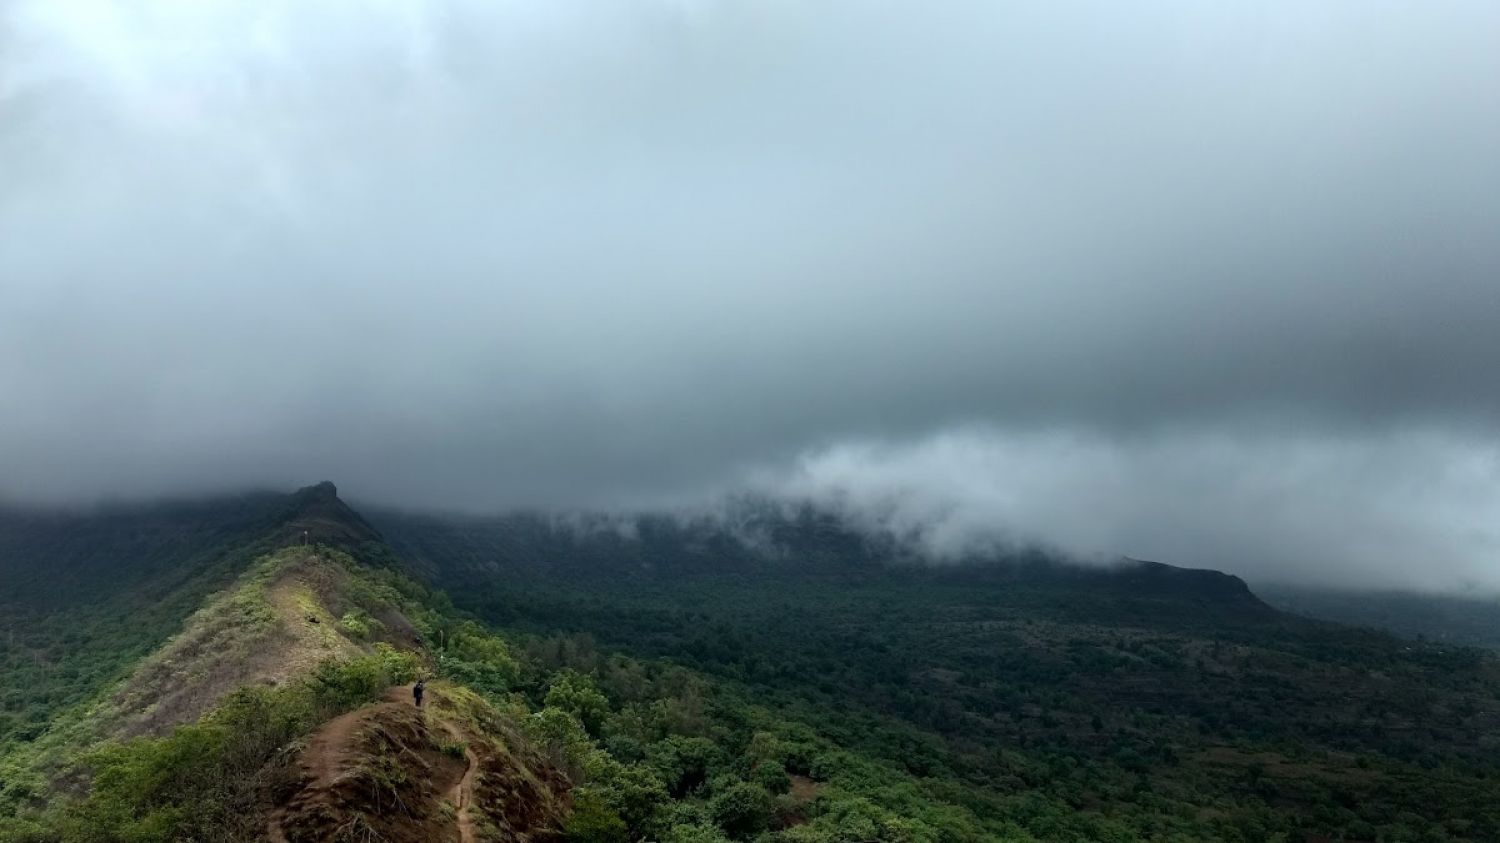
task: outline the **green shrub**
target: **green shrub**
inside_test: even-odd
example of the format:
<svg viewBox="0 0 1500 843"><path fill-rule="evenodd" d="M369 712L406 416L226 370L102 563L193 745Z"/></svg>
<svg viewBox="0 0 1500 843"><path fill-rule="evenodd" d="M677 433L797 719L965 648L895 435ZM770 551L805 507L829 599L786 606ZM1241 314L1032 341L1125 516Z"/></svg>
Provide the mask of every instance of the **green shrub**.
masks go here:
<svg viewBox="0 0 1500 843"><path fill-rule="evenodd" d="M311 679L319 703L330 708L349 709L377 697L387 685L387 677L382 660L377 656L364 656L342 662L325 662L316 669Z"/></svg>
<svg viewBox="0 0 1500 843"><path fill-rule="evenodd" d="M745 782L739 782L730 786L714 796L710 802L710 810L716 823L732 837L739 839L747 839L764 830L769 826L775 807L774 798L761 786Z"/></svg>
<svg viewBox="0 0 1500 843"><path fill-rule="evenodd" d="M67 821L70 838L89 840L165 841L254 838L256 830L246 826L255 818L258 789L279 751L332 716L377 698L402 673L415 669L413 656L388 649L370 656L321 664L307 680L281 688L245 687L234 692L197 724L181 726L163 737L108 742L84 758L86 767L94 772L90 794Z"/></svg>
<svg viewBox="0 0 1500 843"><path fill-rule="evenodd" d="M470 621L459 625L439 637L446 642L440 657L444 674L458 682L495 695L507 694L517 684L520 674L519 665L503 641L487 633L476 624Z"/></svg>
<svg viewBox="0 0 1500 843"><path fill-rule="evenodd" d="M624 764L602 755L591 771L590 789L601 797L607 805L624 820L632 839L648 839L654 837L662 824L657 820L663 806L670 801L666 788L653 771L644 767Z"/></svg>
<svg viewBox="0 0 1500 843"><path fill-rule="evenodd" d="M629 843L630 839L626 823L598 792L586 785L575 789L573 793L573 811L564 824L564 830L569 841L576 843Z"/></svg>
<svg viewBox="0 0 1500 843"><path fill-rule="evenodd" d="M590 738L576 718L568 712L548 707L531 715L522 721L523 730L546 750L554 762L575 778L581 775L590 765L591 757L596 751Z"/></svg>
<svg viewBox="0 0 1500 843"><path fill-rule="evenodd" d="M697 791L703 786L712 770L723 761L723 753L715 743L705 738L673 736L653 745L648 752L648 763L657 773L673 797L679 798Z"/></svg>
<svg viewBox="0 0 1500 843"><path fill-rule="evenodd" d="M792 783L790 777L780 762L763 762L756 765L751 774L751 780L773 794L783 794L789 791Z"/></svg>
<svg viewBox="0 0 1500 843"><path fill-rule="evenodd" d="M360 641L367 640L380 630L383 626L380 622L362 610L354 609L344 614L338 622L339 629L351 638Z"/></svg>
<svg viewBox="0 0 1500 843"><path fill-rule="evenodd" d="M692 824L690 825L673 825L664 834L661 839L661 843L728 843L729 839L718 828L711 824Z"/></svg>
<svg viewBox="0 0 1500 843"><path fill-rule="evenodd" d="M421 664L416 654L397 649L388 644L382 642L376 644L374 656L379 662L379 668L384 674L385 686L404 684L414 681L420 673Z"/></svg>

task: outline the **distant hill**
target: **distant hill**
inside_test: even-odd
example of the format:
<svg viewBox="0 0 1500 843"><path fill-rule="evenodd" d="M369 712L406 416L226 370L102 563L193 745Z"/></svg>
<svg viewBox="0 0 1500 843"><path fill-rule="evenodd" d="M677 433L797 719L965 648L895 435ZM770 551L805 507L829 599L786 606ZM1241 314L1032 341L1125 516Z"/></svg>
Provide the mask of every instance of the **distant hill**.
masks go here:
<svg viewBox="0 0 1500 843"><path fill-rule="evenodd" d="M516 513L484 518L415 514L379 509L368 510L393 547L428 579L456 589L493 582L497 578L532 581L676 581L682 578L770 578L832 583L896 579L1015 586L1111 596L1120 600L1165 600L1184 610L1197 608L1261 615L1274 614L1239 578L1217 572L1122 558L1110 564L1084 563L1036 550L981 555L935 564L887 537L873 535L831 513L808 507L792 509L750 502L730 510L727 517L680 518L663 514L624 516L585 513L562 516Z"/></svg>
<svg viewBox="0 0 1500 843"><path fill-rule="evenodd" d="M1500 596L1461 596L1390 591L1363 591L1271 584L1258 587L1258 591L1271 604L1287 612L1358 626L1384 630L1408 638L1500 649Z"/></svg>
<svg viewBox="0 0 1500 843"><path fill-rule="evenodd" d="M119 505L73 510L0 506L0 598L9 606L55 607L85 601L96 595L140 588L157 593L168 591L214 566L198 562L253 541L282 524L292 503L288 495L260 493L197 501L169 501L156 504Z"/></svg>

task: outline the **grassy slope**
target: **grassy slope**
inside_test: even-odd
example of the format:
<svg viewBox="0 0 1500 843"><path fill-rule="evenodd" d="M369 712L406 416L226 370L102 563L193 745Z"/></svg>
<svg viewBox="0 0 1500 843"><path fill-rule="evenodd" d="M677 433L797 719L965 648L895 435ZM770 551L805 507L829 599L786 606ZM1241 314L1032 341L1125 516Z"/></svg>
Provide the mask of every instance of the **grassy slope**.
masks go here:
<svg viewBox="0 0 1500 843"><path fill-rule="evenodd" d="M93 839L100 827L121 830L148 828L153 820L135 816L127 823L115 807L94 805L95 813L73 807L100 769L121 768L126 776L140 772L119 759L137 762L152 749L203 737L196 729L260 694L267 695L257 703L284 708L281 739L310 728L327 716L384 689L388 683L377 670L362 689L341 688L338 674L320 675L329 664L350 664L371 659L406 666L400 678L407 678L418 663L388 646L391 638L409 646L409 624L374 622L370 610L401 621L394 591L334 550L293 547L260 556L233 584L187 618L181 630L119 680L100 688L91 698L52 713L47 728L35 740L13 742L0 759L0 807L22 818L14 827L0 826L0 839ZM213 828L227 835L256 794L238 792L230 781L208 801L217 801ZM236 770L241 775L258 774L257 768Z"/></svg>
<svg viewBox="0 0 1500 843"><path fill-rule="evenodd" d="M7 680L0 689L0 748L41 735L52 716L89 698L120 677L138 659L157 648L212 593L231 584L252 560L275 546L271 538L297 508L296 496L263 494L194 503L175 503L71 513L0 509L0 672Z"/></svg>
<svg viewBox="0 0 1500 843"><path fill-rule="evenodd" d="M258 558L227 590L209 598L204 606L184 620L182 629L133 665L116 681L98 686L90 697L51 712L46 729L33 740L12 742L0 758L0 804L39 804L79 779L78 767L89 752L110 738L161 734L174 726L195 721L236 687L284 675L287 663L300 665L300 672L309 672L323 656L352 656L358 649L338 633L332 618L310 642L300 629L307 625L303 612L329 615L313 601L291 610L278 599L329 567L292 548Z"/></svg>

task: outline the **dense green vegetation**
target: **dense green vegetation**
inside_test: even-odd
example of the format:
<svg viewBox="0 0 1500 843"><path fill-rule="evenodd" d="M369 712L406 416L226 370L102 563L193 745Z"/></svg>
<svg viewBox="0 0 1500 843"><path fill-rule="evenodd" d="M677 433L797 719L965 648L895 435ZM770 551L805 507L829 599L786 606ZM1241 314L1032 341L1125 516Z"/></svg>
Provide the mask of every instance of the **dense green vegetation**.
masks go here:
<svg viewBox="0 0 1500 843"><path fill-rule="evenodd" d="M1006 813L1000 801L960 782L913 774L904 763L866 755L833 739L826 712L808 711L794 717L742 684L715 678L664 659L640 659L598 648L590 637L521 631L491 632L452 608L444 594L428 595L425 611L406 610L419 619L442 675L477 689L512 714L574 780L575 811L567 827L569 839L581 841L716 841L751 839L767 834L790 841L963 841L1032 839ZM882 723L882 728L902 733L900 724ZM385 564L403 564L388 556Z"/></svg>
<svg viewBox="0 0 1500 843"><path fill-rule="evenodd" d="M388 555L367 547L373 567L328 549L317 550L353 574L346 587L359 612L371 618L394 606L410 619L431 648L420 655L445 678L466 684L544 747L575 784L567 837L582 841L714 841L748 839L775 830L790 840L1001 840L1012 827L921 783L899 768L847 752L805 724L779 715L731 686L675 665L602 653L582 639L551 636L500 636L454 610L443 595L428 591L390 568ZM284 750L327 718L377 697L389 684L409 680L419 666L415 658L378 643L370 656L325 663L303 680L280 688L241 688L199 722L178 727L162 737L81 741L77 716L59 716L52 725L72 742L44 740L15 747L0 769L45 762L62 781L83 772L92 784L82 801L60 790L0 793L11 820L0 820L0 839L22 841L257 839L260 810L274 797L288 757ZM250 572L251 585L297 554L289 551L262 560Z"/></svg>
<svg viewBox="0 0 1500 843"><path fill-rule="evenodd" d="M410 680L419 665L415 656L378 642L367 656L325 662L287 686L241 686L199 722L185 724L161 737L128 737L117 734L131 703L153 706L155 701L121 694L122 683L106 683L99 692L75 705L54 710L38 736L12 736L0 754L0 840L122 840L256 839L255 816L267 789L284 767L286 745L333 715L375 698L393 683ZM238 583L192 616L189 628L221 630L208 660L233 658L236 636L251 642L270 617L265 582L305 553L295 548L265 555L248 564ZM387 572L363 568L342 554L324 548L320 554L351 572L348 592L364 611L411 602L392 583L404 585L417 595L427 591ZM137 663L137 671L156 666L149 660ZM87 799L75 798L85 788Z"/></svg>
<svg viewBox="0 0 1500 843"><path fill-rule="evenodd" d="M432 581L451 586L459 604L502 625L548 636L570 631L589 647L667 660L716 679L736 697L775 712L776 722L814 731L853 759L901 773L919 795L904 803L872 802L920 818L925 806L960 805L992 835L1057 839L1296 840L1309 833L1356 840L1500 840L1500 813L1488 797L1500 772L1500 672L1493 657L1476 650L1404 642L1388 636L1293 618L1245 600L1221 580L1164 574L1145 587L1112 574L1025 572L1030 563L987 569L850 568L850 548L871 558L875 551L818 523L799 540L797 524L780 529L781 545L758 567L744 550L719 569L696 550L713 539L675 545L647 529L613 566L607 550L633 541L617 530L604 534L531 523L526 531L504 521L428 523L386 516L377 520L403 553L418 559ZM588 571L574 563L538 564L547 558L600 560Z"/></svg>
<svg viewBox="0 0 1500 843"><path fill-rule="evenodd" d="M1500 769L1500 672L1493 655L1302 620L1269 610L1232 578L1139 564L1105 572L1062 568L1034 555L987 567L936 569L878 563L884 549L808 514L756 524L756 548L711 527L667 524L580 531L536 520L446 523L380 518L393 546L373 540L366 524L350 527L324 494L315 517L346 547L263 552L293 540L308 519L304 500L296 531L250 519L242 547L143 551L154 574L95 582L89 600L64 601L29 633L36 657L24 676L50 695L48 704L15 708L0 754L0 841L256 840L295 746L321 723L423 670L439 675L444 697L499 738L536 744L572 784L566 839L602 843L953 841L1301 840L1311 834L1352 841L1500 840L1500 810L1491 799ZM292 594L345 649L286 684L235 690L198 721L134 739L100 730L140 693L120 695L118 681L139 655L168 639L170 619L118 611L149 588L167 602L201 600L209 581L237 583L189 621L189 630L212 631L219 645L268 621L266 582L311 552L331 568L336 600ZM93 618L119 629L119 652L94 639L103 660L87 671L59 641ZM152 687L158 663L170 646L138 665L128 687ZM466 748L450 740L434 749L457 759Z"/></svg>
<svg viewBox="0 0 1500 843"><path fill-rule="evenodd" d="M258 840L261 801L285 770L286 755L280 751L330 717L377 698L391 683L410 680L417 666L411 655L389 652L321 666L310 678L283 688L246 687L237 691L199 723L178 727L164 737L102 742L77 759L90 774L91 790L82 801L54 800L38 812L22 812L10 825L0 819L0 839L90 841Z"/></svg>

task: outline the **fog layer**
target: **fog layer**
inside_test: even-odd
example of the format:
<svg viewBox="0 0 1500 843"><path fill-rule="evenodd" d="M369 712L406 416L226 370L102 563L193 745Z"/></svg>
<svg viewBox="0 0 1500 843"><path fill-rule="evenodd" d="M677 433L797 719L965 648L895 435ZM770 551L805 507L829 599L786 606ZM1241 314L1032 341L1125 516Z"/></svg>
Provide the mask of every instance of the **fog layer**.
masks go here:
<svg viewBox="0 0 1500 843"><path fill-rule="evenodd" d="M945 548L1004 529L1070 547L1323 581L1434 586L1500 585L1494 537L1500 349L1500 7L1487 2L901 4L644 0L640 2L110 2L14 0L0 7L0 495L43 502L300 484L327 477L361 500L428 508L631 507L697 501L751 485L851 503L909 499Z"/></svg>

